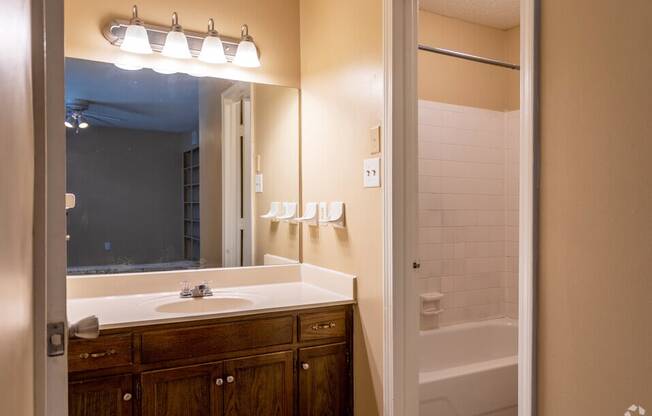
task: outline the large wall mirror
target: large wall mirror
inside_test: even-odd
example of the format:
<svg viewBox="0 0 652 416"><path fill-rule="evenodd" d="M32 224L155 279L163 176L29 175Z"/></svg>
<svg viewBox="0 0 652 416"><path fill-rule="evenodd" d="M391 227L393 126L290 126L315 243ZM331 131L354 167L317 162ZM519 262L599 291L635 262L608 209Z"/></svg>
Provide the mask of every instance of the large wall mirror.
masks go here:
<svg viewBox="0 0 652 416"><path fill-rule="evenodd" d="M299 225L289 221L275 221L262 217L273 203L299 204L299 94L297 89L182 74L161 74L148 69L128 71L108 63L66 58L67 192L76 195L76 206L68 211L68 271L70 275L171 270L218 267L235 267L299 261Z"/></svg>

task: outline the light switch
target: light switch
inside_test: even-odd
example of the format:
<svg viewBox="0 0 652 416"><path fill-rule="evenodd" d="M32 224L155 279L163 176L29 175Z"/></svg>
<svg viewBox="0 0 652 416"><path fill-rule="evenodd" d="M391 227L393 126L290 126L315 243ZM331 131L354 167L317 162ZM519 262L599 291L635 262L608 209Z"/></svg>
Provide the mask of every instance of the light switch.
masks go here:
<svg viewBox="0 0 652 416"><path fill-rule="evenodd" d="M370 153L373 154L380 153L381 149L380 142L381 137L380 134L380 127L379 125L370 129Z"/></svg>
<svg viewBox="0 0 652 416"><path fill-rule="evenodd" d="M365 159L363 165L363 179L364 187L368 188L375 187L380 187L380 158L372 158L370 159Z"/></svg>
<svg viewBox="0 0 652 416"><path fill-rule="evenodd" d="M255 192L258 193L262 193L263 191L263 174L256 174L255 177Z"/></svg>
<svg viewBox="0 0 652 416"><path fill-rule="evenodd" d="M50 338L50 344L55 347L58 347L62 345L63 343L61 334L52 334Z"/></svg>

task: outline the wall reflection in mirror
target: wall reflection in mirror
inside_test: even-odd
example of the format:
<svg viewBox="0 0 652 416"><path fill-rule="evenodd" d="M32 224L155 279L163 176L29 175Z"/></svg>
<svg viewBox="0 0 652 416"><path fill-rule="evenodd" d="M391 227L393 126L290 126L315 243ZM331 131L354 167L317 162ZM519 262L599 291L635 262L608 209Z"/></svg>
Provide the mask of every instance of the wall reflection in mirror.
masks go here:
<svg viewBox="0 0 652 416"><path fill-rule="evenodd" d="M76 207L68 211L68 274L119 273L217 267L234 267L291 262L299 260L299 226L291 221L274 221L262 218L273 202L299 203L299 124L298 93L296 89L247 83L215 78L198 78L183 74L162 75L151 70L124 71L111 64L67 58L66 69L67 192L76 194Z"/></svg>

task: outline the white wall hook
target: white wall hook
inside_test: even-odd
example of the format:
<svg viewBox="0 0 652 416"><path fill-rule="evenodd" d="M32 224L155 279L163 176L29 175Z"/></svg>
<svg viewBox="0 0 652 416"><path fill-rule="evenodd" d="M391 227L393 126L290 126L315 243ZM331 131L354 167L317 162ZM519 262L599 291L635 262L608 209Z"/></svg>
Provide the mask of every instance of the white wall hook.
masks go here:
<svg viewBox="0 0 652 416"><path fill-rule="evenodd" d="M345 225L345 216L344 203L339 201L335 202L330 202L328 206L327 218L326 223L333 225L334 227L343 228Z"/></svg>
<svg viewBox="0 0 652 416"><path fill-rule="evenodd" d="M305 207L303 216L296 218L296 221L306 223L311 226L318 225L319 220L318 209L318 203L314 202L308 202Z"/></svg>
<svg viewBox="0 0 652 416"><path fill-rule="evenodd" d="M272 202L271 205L269 212L260 216L262 218L269 219L273 221L277 221L277 216L281 214L281 203L279 202Z"/></svg>
<svg viewBox="0 0 652 416"><path fill-rule="evenodd" d="M283 205L283 213L279 215L276 216L276 219L290 222L295 219L297 212L297 203L295 202L284 202Z"/></svg>

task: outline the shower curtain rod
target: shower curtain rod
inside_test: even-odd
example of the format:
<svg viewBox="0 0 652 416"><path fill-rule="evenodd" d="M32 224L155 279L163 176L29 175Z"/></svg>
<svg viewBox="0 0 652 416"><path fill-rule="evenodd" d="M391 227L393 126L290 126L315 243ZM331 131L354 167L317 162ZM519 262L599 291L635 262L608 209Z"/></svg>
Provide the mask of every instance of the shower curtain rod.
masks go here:
<svg viewBox="0 0 652 416"><path fill-rule="evenodd" d="M417 49L425 51L439 54L468 60L477 62L506 68L516 70L520 70L520 66L518 65L493 59L474 55L465 53L443 48L438 48L432 47L425 45L419 44Z"/></svg>

